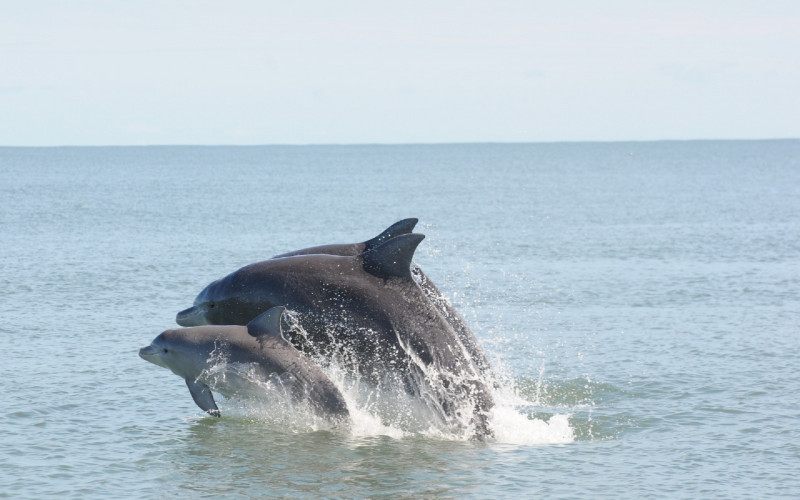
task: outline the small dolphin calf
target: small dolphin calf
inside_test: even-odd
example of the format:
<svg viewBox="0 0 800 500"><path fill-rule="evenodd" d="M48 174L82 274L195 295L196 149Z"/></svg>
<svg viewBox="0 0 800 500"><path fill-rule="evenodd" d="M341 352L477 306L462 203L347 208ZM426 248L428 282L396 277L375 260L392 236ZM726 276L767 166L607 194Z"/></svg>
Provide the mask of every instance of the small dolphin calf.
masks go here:
<svg viewBox="0 0 800 500"><path fill-rule="evenodd" d="M139 354L143 359L168 369L184 379L196 404L212 416L220 416L220 412L214 400L209 383L219 392L225 395L235 394L243 386L251 386L270 381L276 381L287 389L293 401L298 402L307 400L313 411L335 423L342 423L348 421L349 413L342 395L331 380L283 337L280 324L284 307L274 307L253 319L245 326L206 326L168 330L157 336L149 346L140 349ZM227 368L223 377L213 377L213 371L220 366Z"/></svg>

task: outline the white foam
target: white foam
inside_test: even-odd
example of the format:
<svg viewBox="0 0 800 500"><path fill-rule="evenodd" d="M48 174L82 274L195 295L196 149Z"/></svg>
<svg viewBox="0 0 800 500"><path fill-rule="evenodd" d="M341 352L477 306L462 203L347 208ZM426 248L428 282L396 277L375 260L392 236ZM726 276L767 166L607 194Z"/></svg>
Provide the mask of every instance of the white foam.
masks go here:
<svg viewBox="0 0 800 500"><path fill-rule="evenodd" d="M511 407L497 406L491 411L491 422L494 432L494 437L497 443L524 445L538 445L567 444L574 442L574 432L569 422L569 415L563 414L552 415L547 421L542 419L532 418Z"/></svg>
<svg viewBox="0 0 800 500"><path fill-rule="evenodd" d="M334 363L320 367L342 393L350 413L350 425L345 428L332 428L330 424L314 414L307 404L291 400L288 391L272 380L259 380L255 373L245 367L220 361L208 371L206 380L213 389L223 389L231 398L226 402L235 408L225 408L250 418L287 425L296 432L313 431L324 429L347 433L356 438L387 436L396 439L418 436L449 440L470 440L475 435L472 412L469 406L462 409L462 422L442 420L440 411L401 390L375 386L348 375L345 369ZM553 414L546 418L534 414L538 401L528 401L515 389L513 377L505 376L499 381L501 385L492 390L494 405L488 413L488 425L494 434L488 442L519 445L547 445L572 443L576 437L568 414Z"/></svg>

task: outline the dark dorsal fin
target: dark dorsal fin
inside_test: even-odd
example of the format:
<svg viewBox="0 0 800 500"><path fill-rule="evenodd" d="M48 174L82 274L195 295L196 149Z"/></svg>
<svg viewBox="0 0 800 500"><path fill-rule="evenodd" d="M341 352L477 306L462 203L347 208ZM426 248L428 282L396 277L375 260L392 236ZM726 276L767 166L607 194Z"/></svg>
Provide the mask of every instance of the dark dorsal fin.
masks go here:
<svg viewBox="0 0 800 500"><path fill-rule="evenodd" d="M274 336L283 339L281 324L281 319L286 307L282 306L276 306L259 315L247 324L247 329L249 334L257 338L265 336Z"/></svg>
<svg viewBox="0 0 800 500"><path fill-rule="evenodd" d="M419 220L416 218L407 218L394 223L377 236L364 242L364 251L368 251L386 241L400 235L411 233Z"/></svg>
<svg viewBox="0 0 800 500"><path fill-rule="evenodd" d="M411 278L411 264L415 250L425 236L417 233L412 233L394 237L372 249L364 252L357 256L361 261L365 271L377 277L385 279L392 277L400 277Z"/></svg>

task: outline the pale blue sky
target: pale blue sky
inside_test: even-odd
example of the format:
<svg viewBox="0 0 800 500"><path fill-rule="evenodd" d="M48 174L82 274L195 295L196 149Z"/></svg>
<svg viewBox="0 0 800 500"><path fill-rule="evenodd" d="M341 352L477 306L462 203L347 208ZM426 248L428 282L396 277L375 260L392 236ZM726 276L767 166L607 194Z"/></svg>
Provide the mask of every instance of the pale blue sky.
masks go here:
<svg viewBox="0 0 800 500"><path fill-rule="evenodd" d="M427 142L631 140L800 137L800 1L428 1L424 2L328 1L273 2L261 1L20 1L0 0L0 145L224 144L392 143Z"/></svg>

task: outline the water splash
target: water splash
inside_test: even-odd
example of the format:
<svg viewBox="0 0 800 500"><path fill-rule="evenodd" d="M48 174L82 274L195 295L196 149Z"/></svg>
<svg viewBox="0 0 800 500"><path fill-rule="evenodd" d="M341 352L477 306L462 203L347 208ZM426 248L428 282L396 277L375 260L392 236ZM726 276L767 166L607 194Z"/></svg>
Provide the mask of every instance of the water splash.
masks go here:
<svg viewBox="0 0 800 500"><path fill-rule="evenodd" d="M461 412L462 424L453 426L451 422L442 419L438 409L391 384L376 385L354 375L342 365L335 363L320 365L323 371L334 383L344 396L350 413L349 426L337 426L314 413L306 401L297 401L291 397L292 379L274 374L265 378L254 366L240 363L228 363L220 356L203 375L203 381L224 396L223 413L226 417L251 419L295 432L315 432L321 430L343 433L355 438L386 436L397 439L419 436L435 439L463 441L472 439L473 435L469 422L471 416L468 411ZM489 426L493 436L488 442L521 445L569 444L575 440L575 431L571 425L569 413L536 414L535 409L539 401L529 399L528 391L520 391L512 377L499 377L500 381L491 392L496 405L487 412Z"/></svg>

